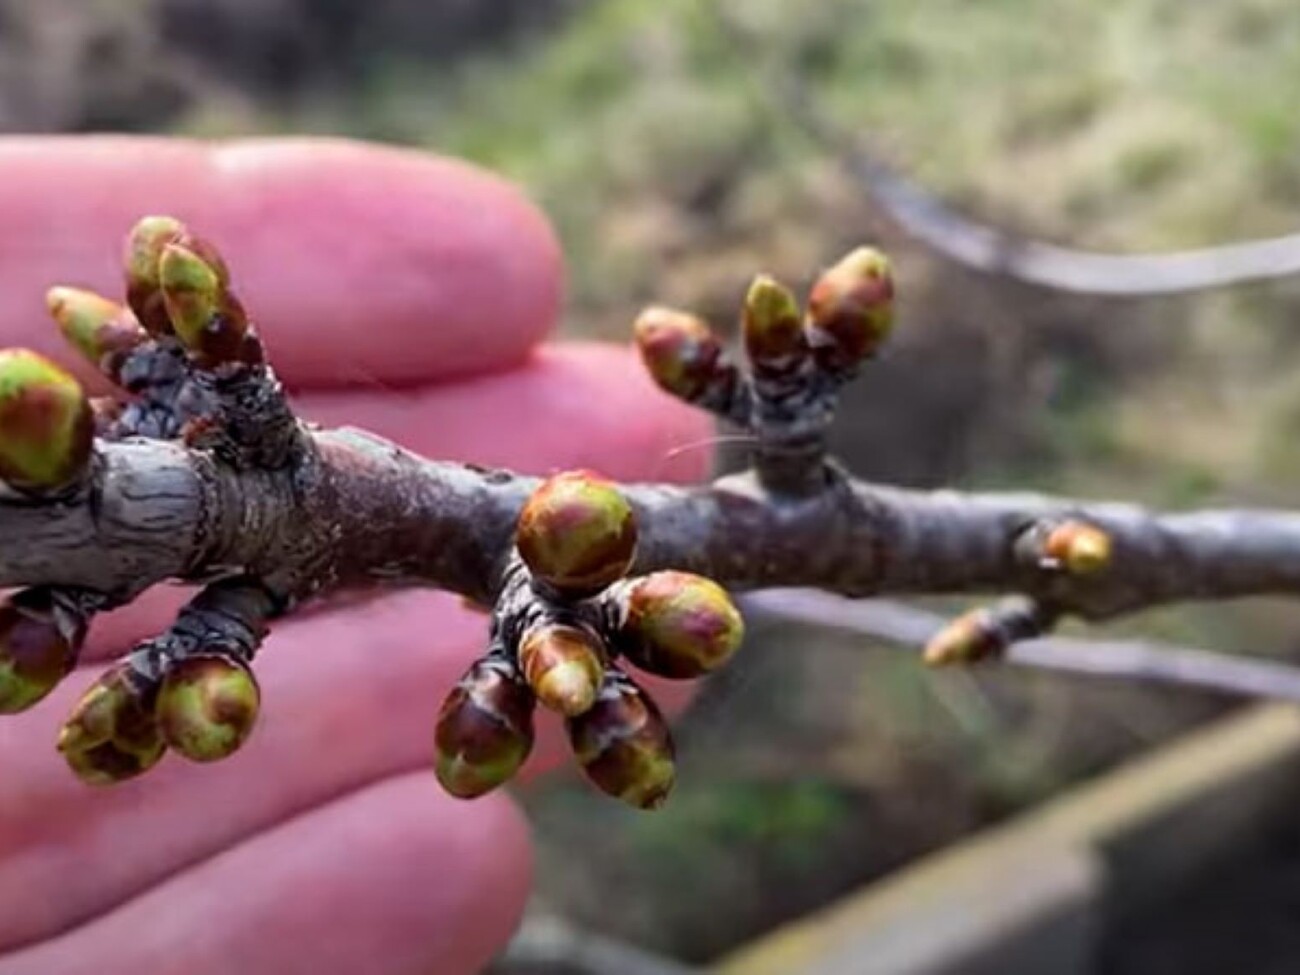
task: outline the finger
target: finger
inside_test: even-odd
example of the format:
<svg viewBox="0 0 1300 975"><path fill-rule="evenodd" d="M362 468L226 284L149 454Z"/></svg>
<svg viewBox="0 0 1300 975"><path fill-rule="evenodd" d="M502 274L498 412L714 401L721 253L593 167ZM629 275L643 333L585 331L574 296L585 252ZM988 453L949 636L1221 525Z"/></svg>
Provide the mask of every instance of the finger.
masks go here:
<svg viewBox="0 0 1300 975"><path fill-rule="evenodd" d="M541 347L519 371L403 391L319 393L301 398L300 409L307 418L328 426L351 425L364 427L425 456L492 466L506 466L524 473L541 474L578 467L592 468L620 480L696 481L708 472L712 459L713 424L706 414L684 405L656 388L630 347L594 343Z"/></svg>
<svg viewBox="0 0 1300 975"><path fill-rule="evenodd" d="M620 480L695 481L707 473L713 455L708 443L714 428L706 415L658 392L631 351L614 346L589 344L544 347L514 372L399 392L357 391L303 395L297 405L306 417L329 425L350 424L366 427L425 455L543 474L554 469L593 468ZM87 660L114 657L140 638L160 632L192 591L179 586L158 587L132 606L97 619L86 654Z"/></svg>
<svg viewBox="0 0 1300 975"><path fill-rule="evenodd" d="M19 721L0 723L0 763L13 787L0 793L0 889L25 892L0 914L0 948L55 935L237 841L368 782L416 769L431 777L432 731L438 705L469 664L485 650L486 632L483 616L460 611L450 597L413 591L330 619L323 617L287 622L273 634L257 665L263 692L263 717L244 750L218 765L196 766L170 755L145 777L106 790L90 789L73 778L51 747L63 714L94 674L84 668L57 689L52 700ZM560 723L549 714L538 713L539 740L530 772L552 764L568 753ZM667 682L643 682L661 700ZM680 699L687 686L675 683L670 698Z"/></svg>
<svg viewBox="0 0 1300 975"><path fill-rule="evenodd" d="M527 894L531 863L525 826L507 800L484 800L471 808L442 796L428 774L390 780L361 790L265 833L187 871L81 929L5 960L8 975L82 975L92 958L98 971L228 975L353 975L362 971L387 975L457 975L479 971L517 924Z"/></svg>
<svg viewBox="0 0 1300 975"><path fill-rule="evenodd" d="M44 307L44 291L53 284L82 284L116 297L121 291L120 249L125 233L144 214L170 212L216 243L229 260L239 293L262 331L279 374L293 386L405 384L437 377L497 369L519 361L553 324L560 299L560 260L555 240L543 217L508 183L473 167L424 154L334 140L258 140L213 144L147 138L78 137L0 139L0 219L0 343L31 346L66 358Z"/></svg>

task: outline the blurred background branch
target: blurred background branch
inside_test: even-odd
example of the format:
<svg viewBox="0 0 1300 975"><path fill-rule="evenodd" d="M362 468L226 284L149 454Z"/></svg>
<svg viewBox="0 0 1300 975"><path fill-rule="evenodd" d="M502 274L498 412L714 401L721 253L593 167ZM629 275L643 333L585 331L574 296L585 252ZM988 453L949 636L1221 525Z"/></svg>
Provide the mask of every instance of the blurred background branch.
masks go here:
<svg viewBox="0 0 1300 975"><path fill-rule="evenodd" d="M966 217L873 155L867 139L834 123L796 72L771 67L760 40L730 18L725 4L700 0L739 61L751 71L762 96L783 123L800 130L825 154L837 160L862 191L906 233L949 260L980 272L1007 276L1029 284L1075 293L1119 297L1146 297L1223 287L1300 273L1300 233L1156 254L1108 254L1055 245Z"/></svg>
<svg viewBox="0 0 1300 975"><path fill-rule="evenodd" d="M1178 647L1154 641L1130 640L1096 640L1055 637L1016 642L1005 652L1006 663L1101 677L1182 685L1239 696L1300 702L1300 668L1266 660ZM779 619L842 629L918 651L950 621L948 617L891 600L853 600L814 590L769 590L744 597L744 609Z"/></svg>

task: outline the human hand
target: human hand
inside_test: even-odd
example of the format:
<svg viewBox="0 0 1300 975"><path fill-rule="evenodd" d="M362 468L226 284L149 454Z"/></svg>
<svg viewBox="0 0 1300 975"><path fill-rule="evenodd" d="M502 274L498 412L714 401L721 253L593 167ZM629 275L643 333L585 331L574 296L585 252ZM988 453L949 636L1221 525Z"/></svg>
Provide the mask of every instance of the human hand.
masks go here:
<svg viewBox="0 0 1300 975"><path fill-rule="evenodd" d="M485 644L485 621L445 596L415 592L278 624L258 659L264 706L258 728L241 752L217 766L197 767L173 756L140 780L96 790L76 780L54 749L58 726L101 663L165 626L185 594L169 589L96 622L79 669L31 713L0 720L0 970L7 975L170 973L446 975L477 970L511 934L529 887L530 857L525 825L509 799L498 794L468 804L443 795L431 771L433 721L443 696ZM30 346L72 365L43 309L50 284L84 285L117 297L119 241L137 218L148 213L172 213L221 247L276 368L309 420L366 427L427 455L535 471L588 466L622 479L703 474L702 454L664 464L668 450L706 435L705 421L658 394L627 352L593 345L535 349L557 316L561 290L559 253L545 222L507 184L470 168L422 156L337 142L271 141L212 147L152 139L0 139L0 346ZM551 723L529 768L544 767L563 753Z"/></svg>

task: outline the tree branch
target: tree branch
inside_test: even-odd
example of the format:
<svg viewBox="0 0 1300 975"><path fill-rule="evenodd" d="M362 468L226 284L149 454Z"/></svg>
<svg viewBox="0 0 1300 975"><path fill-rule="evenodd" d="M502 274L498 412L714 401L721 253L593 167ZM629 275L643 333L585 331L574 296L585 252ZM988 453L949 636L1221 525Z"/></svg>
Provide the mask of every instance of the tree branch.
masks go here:
<svg viewBox="0 0 1300 975"><path fill-rule="evenodd" d="M622 486L641 527L633 573L673 568L709 576L732 590L809 586L848 596L1017 592L1048 598L1077 616L1099 619L1177 601L1300 593L1300 515L1286 511L1232 510L1160 514L1136 506L1033 495L910 491L845 478L813 498L792 498L766 491L751 473L695 488L648 484ZM421 459L386 441L355 430L312 432L318 466L308 484L272 474L219 469L205 455L175 443L137 441L101 444L94 489L54 507L11 498L0 503L0 586L57 585L127 593L170 578L200 580L233 565L277 576L300 557L298 535L308 526L328 524L328 543L311 553L314 591L386 581L424 583L488 603L495 598L519 513L540 480L511 473ZM1114 542L1109 569L1089 577L1049 573L1017 554L1017 542L1036 523L1075 517L1100 527Z"/></svg>
<svg viewBox="0 0 1300 975"><path fill-rule="evenodd" d="M50 308L72 342L134 398L123 410L94 413L74 380L32 352L0 352L0 586L27 587L0 604L0 712L34 705L72 668L89 619L173 578L205 586L170 628L127 653L80 699L58 745L78 776L102 784L143 773L170 751L199 762L224 758L251 732L259 704L252 657L273 619L325 593L400 584L439 587L491 607L483 652L447 698L437 721L437 775L449 792L468 799L504 784L530 754L536 704L562 714L575 755L593 784L631 804L650 809L666 799L674 779L673 744L663 716L628 668L680 680L721 667L742 642L743 622L726 591L805 586L850 597L886 594L1015 593L1015 598L959 618L930 641L928 663L970 662L995 656L1248 690L1293 690L1292 673L1130 646L1104 660L1078 646L1054 657L1031 642L1066 615L1099 620L1167 602L1300 592L1300 515L1279 511L1159 514L1135 506L1032 495L910 491L856 480L826 455L826 436L842 389L885 341L893 327L893 276L884 254L860 247L820 274L803 308L784 285L760 275L744 298L741 355L731 355L704 322L683 312L652 308L636 322L636 341L648 370L664 390L743 427L754 444L753 469L700 487L613 484L590 472L568 472L545 479L421 458L364 431L313 429L295 418L214 247L169 218L145 218L127 246L128 309L89 293L55 288Z"/></svg>

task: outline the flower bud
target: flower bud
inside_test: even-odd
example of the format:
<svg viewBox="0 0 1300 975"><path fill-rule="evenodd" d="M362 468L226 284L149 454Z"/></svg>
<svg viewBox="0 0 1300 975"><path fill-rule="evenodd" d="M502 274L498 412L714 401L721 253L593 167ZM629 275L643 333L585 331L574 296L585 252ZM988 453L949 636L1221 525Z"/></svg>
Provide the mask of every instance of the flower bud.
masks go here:
<svg viewBox="0 0 1300 975"><path fill-rule="evenodd" d="M715 670L726 662L739 647L744 633L742 617L725 590L710 579L679 571L661 571L634 580L627 586L624 617L618 633L617 645L631 663L647 672L670 678L693 678Z"/></svg>
<svg viewBox="0 0 1300 975"><path fill-rule="evenodd" d="M794 371L805 359L807 352L799 306L793 294L776 280L764 274L754 279L747 293L743 309L742 326L746 354L758 374L784 374Z"/></svg>
<svg viewBox="0 0 1300 975"><path fill-rule="evenodd" d="M49 290L46 297L48 309L68 342L110 379L116 381L123 359L149 336L139 324L130 310L93 292L69 287L56 287Z"/></svg>
<svg viewBox="0 0 1300 975"><path fill-rule="evenodd" d="M209 364L228 362L240 358L248 328L247 317L240 304L229 291L223 269L210 263L193 250L179 243L169 243L163 247L160 266L160 284L166 311L176 334L190 351Z"/></svg>
<svg viewBox="0 0 1300 975"><path fill-rule="evenodd" d="M75 480L85 468L92 450L94 423L89 403L77 381L59 367L33 352L21 349L0 350L0 478L19 489L46 490L63 487Z"/></svg>
<svg viewBox="0 0 1300 975"><path fill-rule="evenodd" d="M534 738L532 716L535 702L532 693L509 661L495 656L476 661L447 698L439 714L435 735L436 757L435 771L439 781L450 794L466 800L485 794L512 778L530 753Z"/></svg>
<svg viewBox="0 0 1300 975"><path fill-rule="evenodd" d="M665 391L686 401L697 401L714 385L727 385L736 383L735 367L726 361L720 340L701 319L691 314L659 306L644 309L634 324L635 340L644 364L654 381Z"/></svg>
<svg viewBox="0 0 1300 975"><path fill-rule="evenodd" d="M259 704L259 688L250 669L243 662L225 654L205 654L181 659L168 667L158 694L155 710L161 734L166 744L184 757L197 762L215 761L228 757L242 745L251 732L257 719Z"/></svg>
<svg viewBox="0 0 1300 975"><path fill-rule="evenodd" d="M544 624L530 629L521 640L518 655L521 670L531 688L543 705L567 716L575 716L589 709L595 700L603 676L602 649L595 636L582 629L568 625Z"/></svg>
<svg viewBox="0 0 1300 975"><path fill-rule="evenodd" d="M1000 656L1008 646L1007 636L995 616L990 610L981 608L967 612L951 621L928 641L923 652L923 661L931 666L944 666L975 663Z"/></svg>
<svg viewBox="0 0 1300 975"><path fill-rule="evenodd" d="M894 285L889 261L881 252L863 246L853 251L821 275L814 285L810 294L806 329L807 339L819 364L830 371L846 371L876 352L892 329Z"/></svg>
<svg viewBox="0 0 1300 975"><path fill-rule="evenodd" d="M586 776L602 791L637 808L650 809L660 806L666 799L673 785L675 776L674 749L667 723L650 696L621 673L610 670L592 708L581 715L567 720L566 725L572 749Z"/></svg>
<svg viewBox="0 0 1300 975"><path fill-rule="evenodd" d="M217 249L208 242L191 234L182 222L170 216L147 216L138 222L127 237L124 258L128 303L143 327L155 337L172 334L172 324L165 307L160 280L163 251L168 244L178 243L197 255L217 274L223 286L229 283L228 270Z"/></svg>
<svg viewBox="0 0 1300 975"><path fill-rule="evenodd" d="M631 506L613 484L590 472L576 471L556 475L543 482L528 499L518 519L516 538L517 549L535 578L569 596L593 595L623 576L631 565L635 553L637 529Z"/></svg>
<svg viewBox="0 0 1300 975"><path fill-rule="evenodd" d="M123 260L126 273L126 287L128 303L142 326L151 334L158 336L171 334L171 324L164 306L160 285L160 265L163 247L184 235L186 229L180 221L168 216L146 216L134 226L127 238Z"/></svg>
<svg viewBox="0 0 1300 975"><path fill-rule="evenodd" d="M0 602L0 714L13 714L29 708L47 695L72 670L85 633L84 620L60 616L56 611L48 589L36 588L11 595Z"/></svg>
<svg viewBox="0 0 1300 975"><path fill-rule="evenodd" d="M1109 567L1112 556L1112 543L1109 535L1099 527L1077 520L1066 520L1050 530L1043 542L1043 556L1049 565L1059 566L1071 575L1082 576L1093 575Z"/></svg>
<svg viewBox="0 0 1300 975"><path fill-rule="evenodd" d="M126 662L115 665L90 687L73 709L60 734L57 746L76 775L88 784L105 785L134 778L154 766L166 750L154 715L154 700L158 688Z"/></svg>

